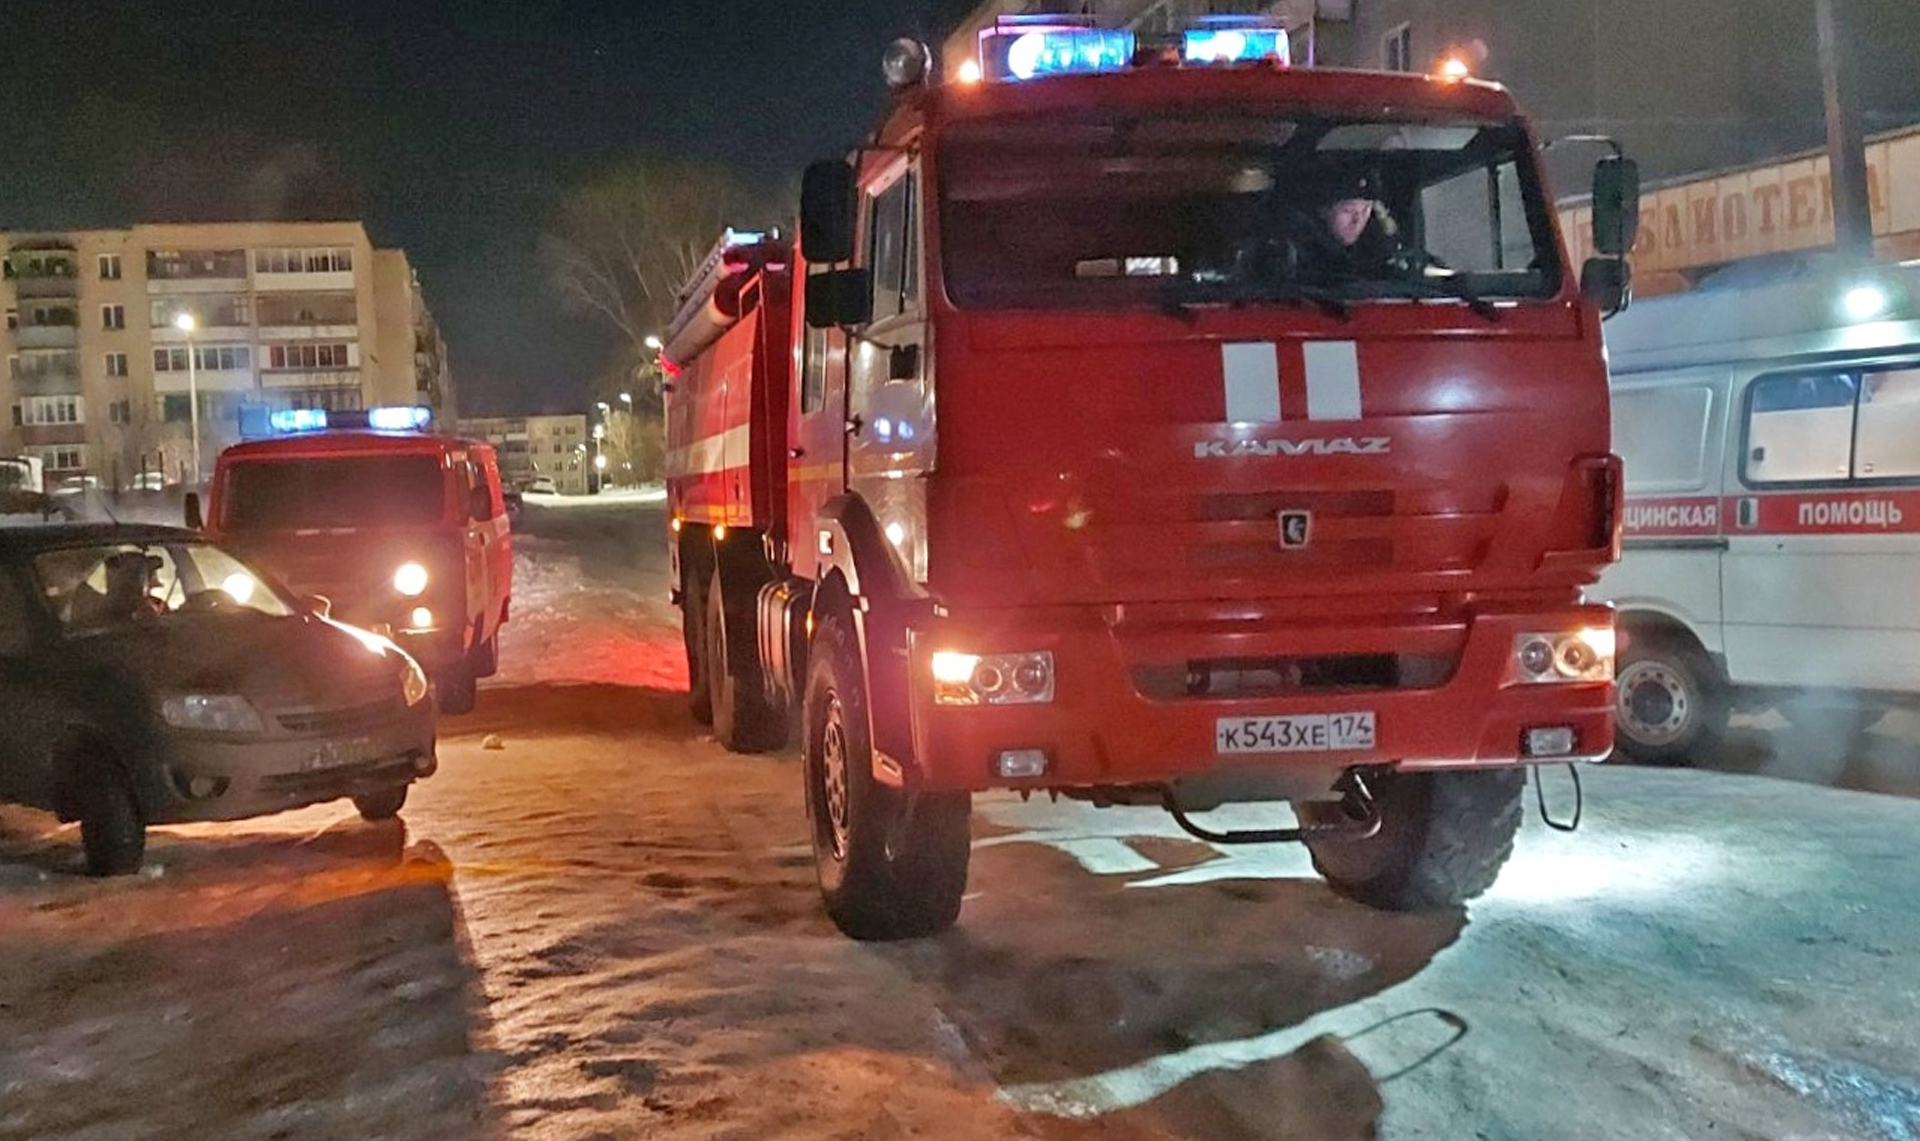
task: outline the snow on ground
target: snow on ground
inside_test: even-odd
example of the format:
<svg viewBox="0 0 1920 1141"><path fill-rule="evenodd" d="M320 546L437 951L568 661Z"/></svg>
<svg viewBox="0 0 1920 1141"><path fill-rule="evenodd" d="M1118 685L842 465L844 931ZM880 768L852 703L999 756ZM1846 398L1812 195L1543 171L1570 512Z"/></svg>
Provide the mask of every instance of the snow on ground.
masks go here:
<svg viewBox="0 0 1920 1141"><path fill-rule="evenodd" d="M1220 849L1183 837L1161 813L980 797L970 892L958 929L938 939L882 947L843 940L820 912L794 759L728 756L686 718L676 613L666 605L659 506L633 502L549 511L530 502L517 542L515 616L477 713L443 725L442 772L416 788L402 827L363 825L344 807L159 834L147 877L105 885L75 878L76 839L29 814L0 812L0 1138L740 1138L1169 1139L1920 1138L1920 915L1909 888L1920 802L1746 775L1604 767L1587 772L1586 824L1570 838L1529 822L1509 870L1489 897L1455 913L1384 916L1334 898L1295 848ZM1793 770L1797 746L1756 723L1743 729L1748 768ZM1914 751L1905 725L1891 718L1866 752L1883 776ZM1230 826L1282 823L1285 810L1241 808L1220 814ZM1553 809L1571 808L1564 775L1548 774Z"/></svg>

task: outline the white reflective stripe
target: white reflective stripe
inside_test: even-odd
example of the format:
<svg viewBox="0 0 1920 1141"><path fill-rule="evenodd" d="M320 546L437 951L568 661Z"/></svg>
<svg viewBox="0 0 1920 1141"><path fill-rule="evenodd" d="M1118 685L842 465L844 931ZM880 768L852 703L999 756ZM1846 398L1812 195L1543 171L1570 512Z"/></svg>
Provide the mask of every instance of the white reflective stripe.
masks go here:
<svg viewBox="0 0 1920 1141"><path fill-rule="evenodd" d="M1229 423L1275 422L1281 420L1281 401L1277 349L1272 342L1256 343L1229 343L1222 346L1226 418Z"/></svg>
<svg viewBox="0 0 1920 1141"><path fill-rule="evenodd" d="M1363 418L1356 343L1348 341L1309 341L1303 347L1308 398L1307 405L1308 418L1312 420L1353 421Z"/></svg>
<svg viewBox="0 0 1920 1141"><path fill-rule="evenodd" d="M711 474L747 464L750 444L749 426L741 425L719 434L709 436L672 450L666 458L665 469L669 475L692 475Z"/></svg>

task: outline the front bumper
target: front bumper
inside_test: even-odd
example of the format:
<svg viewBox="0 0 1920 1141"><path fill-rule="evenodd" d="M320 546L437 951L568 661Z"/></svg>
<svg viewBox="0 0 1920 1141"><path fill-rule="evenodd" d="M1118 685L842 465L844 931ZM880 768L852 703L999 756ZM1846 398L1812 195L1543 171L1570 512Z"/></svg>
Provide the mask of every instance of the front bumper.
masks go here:
<svg viewBox="0 0 1920 1141"><path fill-rule="evenodd" d="M435 727L431 702L422 702L377 723L334 733L260 735L239 738L174 730L169 755L157 779L149 783L148 823L161 824L244 819L390 788L430 776L437 768Z"/></svg>
<svg viewBox="0 0 1920 1141"><path fill-rule="evenodd" d="M1614 687L1610 681L1527 685L1511 681L1514 638L1523 633L1612 625L1611 607L1573 605L1555 608L1487 609L1449 620L1342 622L1335 617L1283 621L1248 613L1197 620L1116 622L1113 615L1093 609L951 617L909 635L910 748L924 791L983 791L999 788L1114 788L1247 772L1297 778L1323 791L1343 769L1362 765L1430 769L1487 767L1532 762L1600 759L1612 750ZM1445 675L1416 687L1333 689L1249 697L1186 696L1142 692L1142 672L1184 661L1295 655L1396 654L1422 650L1449 662ZM1055 664L1055 699L1049 704L957 707L933 704L930 657L940 647L979 653L1051 651ZM1375 715L1374 747L1366 750L1222 755L1216 748L1216 726L1225 718L1360 714ZM1528 729L1571 727L1575 743L1571 755L1523 757ZM1043 750L1049 762L1043 775L1011 780L995 773L995 758L1012 750Z"/></svg>

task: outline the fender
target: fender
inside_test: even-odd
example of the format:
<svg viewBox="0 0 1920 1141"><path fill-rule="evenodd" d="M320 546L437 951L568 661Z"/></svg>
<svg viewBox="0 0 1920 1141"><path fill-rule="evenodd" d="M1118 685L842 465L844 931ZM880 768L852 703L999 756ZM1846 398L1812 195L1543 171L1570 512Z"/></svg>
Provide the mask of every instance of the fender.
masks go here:
<svg viewBox="0 0 1920 1141"><path fill-rule="evenodd" d="M858 495L846 494L825 502L813 522L811 538L821 556L821 585L837 578L846 592L867 685L875 780L896 788L911 783L918 770L912 759L911 700L907 670L907 630L914 621L931 617L933 601L914 584L890 544L886 542L870 508ZM834 590L815 590L809 626L818 622L818 609L833 602Z"/></svg>

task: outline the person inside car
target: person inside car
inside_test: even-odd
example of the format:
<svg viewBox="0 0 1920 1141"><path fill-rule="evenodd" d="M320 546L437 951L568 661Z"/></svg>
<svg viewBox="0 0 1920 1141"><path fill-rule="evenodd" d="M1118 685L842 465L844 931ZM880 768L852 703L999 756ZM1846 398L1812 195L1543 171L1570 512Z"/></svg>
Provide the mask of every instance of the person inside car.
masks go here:
<svg viewBox="0 0 1920 1141"><path fill-rule="evenodd" d="M1286 220L1285 231L1291 243L1299 279L1321 284L1360 279L1377 280L1409 275L1421 259L1404 239L1397 224L1381 201L1378 180L1367 171L1331 171L1309 181Z"/></svg>
<svg viewBox="0 0 1920 1141"><path fill-rule="evenodd" d="M164 608L152 592L158 587L157 574L163 562L159 558L140 551L124 551L110 556L104 561L105 589L100 592L84 581L77 589L72 603L72 620L75 625L92 627L113 625L153 617Z"/></svg>

